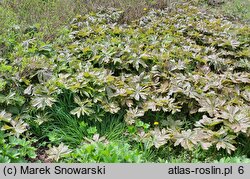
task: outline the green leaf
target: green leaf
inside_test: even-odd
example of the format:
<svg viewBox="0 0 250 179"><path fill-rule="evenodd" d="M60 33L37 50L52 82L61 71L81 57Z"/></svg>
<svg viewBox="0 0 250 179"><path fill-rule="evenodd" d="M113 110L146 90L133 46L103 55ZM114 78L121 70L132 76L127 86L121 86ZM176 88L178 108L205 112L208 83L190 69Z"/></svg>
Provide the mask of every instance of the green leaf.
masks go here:
<svg viewBox="0 0 250 179"><path fill-rule="evenodd" d="M96 127L89 127L87 130L88 134L95 134L97 131Z"/></svg>
<svg viewBox="0 0 250 179"><path fill-rule="evenodd" d="M0 154L0 163L10 163L11 161L11 160L8 156L4 156Z"/></svg>

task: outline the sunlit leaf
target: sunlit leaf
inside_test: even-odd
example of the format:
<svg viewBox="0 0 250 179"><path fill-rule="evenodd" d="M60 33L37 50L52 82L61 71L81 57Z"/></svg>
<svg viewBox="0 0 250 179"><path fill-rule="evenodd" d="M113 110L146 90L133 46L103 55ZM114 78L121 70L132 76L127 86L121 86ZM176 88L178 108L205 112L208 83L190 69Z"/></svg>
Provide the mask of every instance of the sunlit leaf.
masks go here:
<svg viewBox="0 0 250 179"><path fill-rule="evenodd" d="M176 141L174 144L175 146L180 145L185 149L192 150L195 145L197 145L197 141L195 133L194 132L193 133L190 129L186 131L182 131L181 133L176 133L176 135L174 137Z"/></svg>
<svg viewBox="0 0 250 179"><path fill-rule="evenodd" d="M224 105L226 101L223 99L221 99L213 95L214 96L209 96L205 98L202 98L198 101L201 107L198 111L201 112L207 112L211 118L212 117L215 116L218 112L219 108L223 106Z"/></svg>
<svg viewBox="0 0 250 179"><path fill-rule="evenodd" d="M0 121L10 122L12 120L11 116L13 116L9 113L8 113L4 110L0 112Z"/></svg>
<svg viewBox="0 0 250 179"><path fill-rule="evenodd" d="M160 129L157 127L156 126L152 132L151 130L151 135L153 139L153 144L156 148L160 148L163 145L165 145L170 137L166 130L164 129Z"/></svg>
<svg viewBox="0 0 250 179"><path fill-rule="evenodd" d="M23 120L18 118L17 116L16 118L8 122L10 123L3 125L4 126L0 129L4 131L6 130L9 131L11 135L16 135L14 136L18 137L26 131L28 130L28 124L23 121Z"/></svg>
<svg viewBox="0 0 250 179"><path fill-rule="evenodd" d="M56 100L52 97L44 95L45 96L38 96L32 99L31 103L33 107L37 107L35 108L44 110L45 108L45 107L49 106L47 107L52 107L52 106Z"/></svg>
<svg viewBox="0 0 250 179"><path fill-rule="evenodd" d="M46 152L47 156L48 154L48 159L52 159L50 160L54 161L58 162L60 158L72 152L73 151L69 149L68 146L67 146L62 143L57 147L54 146L52 147L48 150Z"/></svg>

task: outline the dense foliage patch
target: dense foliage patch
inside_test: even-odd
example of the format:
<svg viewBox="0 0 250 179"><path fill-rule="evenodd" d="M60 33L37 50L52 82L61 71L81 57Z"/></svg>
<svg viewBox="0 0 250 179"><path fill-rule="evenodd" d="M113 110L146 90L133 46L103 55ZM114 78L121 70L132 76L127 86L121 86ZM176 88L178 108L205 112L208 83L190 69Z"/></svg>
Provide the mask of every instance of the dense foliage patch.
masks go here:
<svg viewBox="0 0 250 179"><path fill-rule="evenodd" d="M69 31L63 34L52 44L47 44L36 39L37 32L31 29L27 34L27 39L14 47L12 52L0 60L0 125L7 141L7 136L11 136L9 140L27 139L34 135L44 141L49 140L59 147L50 147L45 154L54 161L58 161L61 153L68 157L65 161L72 162L96 161L101 162L137 162L144 161L138 151L130 151L130 145L121 146L121 152L131 156L132 160L115 150L121 143L99 141L100 137L93 125L100 123L109 116L121 115L126 123L126 131L123 135L132 143L140 143L145 148L149 149L154 148L159 149L169 145L174 148L180 146L187 150L192 150L199 147L205 150L212 148L219 150L224 149L230 154L238 148L237 140L239 136L250 136L250 26L233 23L222 17L216 17L201 11L189 4L178 4L170 10L150 10L146 16L129 24L122 24L118 23L124 12L114 9L110 9L73 18ZM70 134L74 133L67 125L75 127L78 133L74 138L81 136L80 141L76 140L73 144L66 138L55 137L61 127ZM96 159L92 153L98 153L101 147L105 155ZM111 153L117 153L114 159L104 158ZM69 145L82 147L72 152ZM65 125L60 125L63 120ZM81 155L86 152L91 154Z"/></svg>

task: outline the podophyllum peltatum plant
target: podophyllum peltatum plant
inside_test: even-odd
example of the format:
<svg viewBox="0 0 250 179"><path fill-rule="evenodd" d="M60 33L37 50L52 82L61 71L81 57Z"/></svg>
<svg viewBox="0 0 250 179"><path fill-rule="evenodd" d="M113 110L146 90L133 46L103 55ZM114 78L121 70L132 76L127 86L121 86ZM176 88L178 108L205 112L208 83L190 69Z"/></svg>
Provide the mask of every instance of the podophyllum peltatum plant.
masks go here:
<svg viewBox="0 0 250 179"><path fill-rule="evenodd" d="M139 121L159 124L146 130L140 129L132 135L134 140L145 143L149 146L158 148L168 143L173 143L175 147L179 145L188 150L200 146L206 150L213 146L218 149L224 149L229 153L236 150L237 144L235 139L241 134L250 136L250 26L237 24L228 20L222 16L218 17L199 10L190 4L176 4L171 10L150 10L146 16L129 24L120 24L119 20L124 12L114 9L110 9L77 17L71 21L69 39L63 44L50 46L41 43L37 43L35 39L29 39L18 46L9 59L1 59L0 64L0 99L1 107L0 120L2 125L2 129L10 132L18 137L26 132L27 119L32 114L39 114L47 111L57 103L67 90L75 96L70 114L79 118L84 117L97 122L102 120L103 114L108 113L115 114L125 112L124 119L129 127Z"/></svg>

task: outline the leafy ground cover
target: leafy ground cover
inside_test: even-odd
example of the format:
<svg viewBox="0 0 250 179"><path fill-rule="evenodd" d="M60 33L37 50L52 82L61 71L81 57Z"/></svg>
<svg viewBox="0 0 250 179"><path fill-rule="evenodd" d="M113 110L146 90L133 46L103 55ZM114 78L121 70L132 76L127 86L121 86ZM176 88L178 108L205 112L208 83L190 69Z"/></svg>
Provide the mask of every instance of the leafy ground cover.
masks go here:
<svg viewBox="0 0 250 179"><path fill-rule="evenodd" d="M24 31L14 24L17 22L12 12L4 13L8 20L1 36L0 81L0 162L249 162L250 152L250 62L250 25L229 21L224 15L215 15L196 7L194 3L174 3L170 9L143 9L145 15L128 23L121 21L125 12L118 9L110 8L77 16L72 20L67 28L61 28L52 42L43 40L44 35L38 27L30 27ZM1 6L0 12L5 12Z"/></svg>

